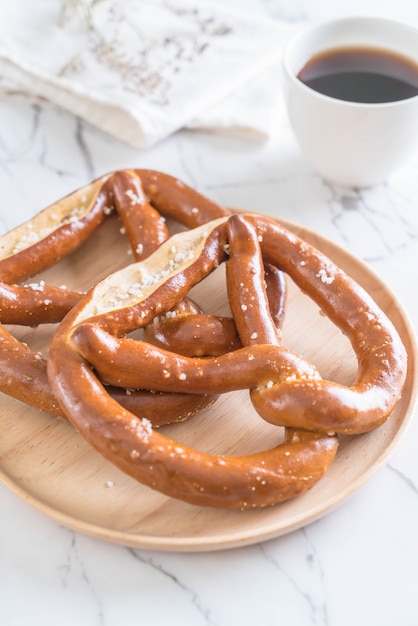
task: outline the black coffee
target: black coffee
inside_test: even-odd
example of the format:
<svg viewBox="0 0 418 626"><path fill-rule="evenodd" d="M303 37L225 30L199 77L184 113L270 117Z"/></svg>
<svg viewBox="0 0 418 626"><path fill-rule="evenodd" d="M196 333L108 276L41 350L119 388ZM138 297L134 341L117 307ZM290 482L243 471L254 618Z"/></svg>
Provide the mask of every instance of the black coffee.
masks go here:
<svg viewBox="0 0 418 626"><path fill-rule="evenodd" d="M400 54L384 49L368 47L340 47L321 52L311 58L299 73L298 78L309 87L320 93L339 99L353 102L366 103L378 103L391 102L406 99L418 95L418 64L411 59Z"/></svg>

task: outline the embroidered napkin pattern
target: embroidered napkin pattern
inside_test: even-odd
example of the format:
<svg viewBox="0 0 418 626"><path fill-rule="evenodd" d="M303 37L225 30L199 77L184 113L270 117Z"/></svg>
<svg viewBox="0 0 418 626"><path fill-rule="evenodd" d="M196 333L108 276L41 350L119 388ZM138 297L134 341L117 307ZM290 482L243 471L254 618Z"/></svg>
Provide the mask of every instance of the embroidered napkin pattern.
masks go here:
<svg viewBox="0 0 418 626"><path fill-rule="evenodd" d="M228 5L194 0L44 0L35 4L30 0L15 0L0 5L0 93L5 97L20 97L65 108L106 132L136 147L147 148L182 127L210 129L215 132L224 131L265 139L279 107L280 61L281 50L287 35L287 26Z"/></svg>

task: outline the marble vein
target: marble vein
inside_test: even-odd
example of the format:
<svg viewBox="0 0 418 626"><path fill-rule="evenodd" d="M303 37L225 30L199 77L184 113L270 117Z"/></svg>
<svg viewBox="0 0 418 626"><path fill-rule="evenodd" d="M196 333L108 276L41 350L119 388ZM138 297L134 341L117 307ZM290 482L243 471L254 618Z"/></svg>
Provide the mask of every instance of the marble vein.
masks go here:
<svg viewBox="0 0 418 626"><path fill-rule="evenodd" d="M68 550L66 562L61 567L63 574L61 578L62 585L66 590L70 587L73 579L80 580L83 584L86 592L95 608L96 620L97 626L105 626L106 620L105 620L103 603L87 570L83 557L83 552L79 550L77 539L78 535L75 532L69 531L71 541Z"/></svg>
<svg viewBox="0 0 418 626"><path fill-rule="evenodd" d="M302 529L296 533L303 539L304 549L303 547L305 565L300 564L301 559L300 552L298 552L299 564L299 568L289 567L285 556L282 560L279 550L274 550L274 555L269 544L264 545L260 545L260 550L265 558L279 574L281 578L292 588L298 598L305 607L309 619L309 623L313 626L329 626L327 604L325 600L325 574L318 553L313 544L309 539L306 530ZM283 581L278 580L277 583L280 587L283 594ZM302 623L307 624L306 620Z"/></svg>
<svg viewBox="0 0 418 626"><path fill-rule="evenodd" d="M386 467L398 477L405 485L410 491L416 495L418 495L418 485L416 485L412 479L407 476L407 475L397 468L391 463L387 463Z"/></svg>
<svg viewBox="0 0 418 626"><path fill-rule="evenodd" d="M95 168L92 156L90 152L88 144L85 140L84 135L84 123L81 118L76 118L76 127L75 136L77 144L85 166L87 177L87 181L93 180L96 176L95 172Z"/></svg>
<svg viewBox="0 0 418 626"><path fill-rule="evenodd" d="M190 587L180 580L178 576L171 572L161 563L157 563L155 559L151 556L147 556L131 548L127 548L128 553L136 560L148 566L175 584L178 589L188 597L199 615L203 619L203 623L209 626L217 626L217 622L213 621L210 608L205 606L197 593Z"/></svg>

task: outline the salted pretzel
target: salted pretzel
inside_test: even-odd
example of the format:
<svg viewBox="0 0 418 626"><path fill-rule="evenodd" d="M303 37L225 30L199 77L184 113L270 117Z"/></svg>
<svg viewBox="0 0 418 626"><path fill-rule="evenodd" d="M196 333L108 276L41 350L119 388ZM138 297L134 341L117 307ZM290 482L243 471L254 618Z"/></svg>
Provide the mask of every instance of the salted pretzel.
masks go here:
<svg viewBox="0 0 418 626"><path fill-rule="evenodd" d="M42 281L28 282L32 277L53 265L79 247L111 213L116 211L129 242L134 259L138 261L147 258L169 235L165 217L170 217L190 228L215 217L228 214L226 210L169 175L149 170L126 170L111 173L78 190L45 209L31 220L0 237L0 390L34 407L60 417L65 417L50 388L46 373L46 360L13 337L3 324L36 326L40 324L59 323L83 295L65 288L48 285ZM113 396L129 410L151 420L154 425L183 420L213 403L216 398L213 394L185 394L155 393L108 388ZM212 354L215 347L218 354L236 347L238 338L233 320L207 316L200 309L201 322L198 340L200 354ZM277 325L281 324L284 308L285 288L281 274L274 268L266 268L266 281L271 284L270 299ZM176 348L183 346L184 353L191 341L182 318L196 312L196 305L186 298L181 305L182 316L176 317ZM159 341L173 342L172 329L175 311L158 325ZM150 342L156 328L155 324L147 333Z"/></svg>
<svg viewBox="0 0 418 626"><path fill-rule="evenodd" d="M169 237L164 215L176 218L183 224L193 226L216 216L226 214L225 210L176 179L163 173L146 170L116 172L101 178L69 195L41 212L32 219L2 236L0 242L0 390L32 406L60 417L65 417L51 392L46 373L46 360L13 337L3 324L34 325L59 322L83 295L65 288L47 285L43 281L27 282L30 278L50 267L79 247L108 216L116 210L130 243L134 259L139 260L146 257ZM155 425L186 418L215 401L214 395L168 394L152 394L140 391L134 393L116 388L110 391L124 406L152 420Z"/></svg>
<svg viewBox="0 0 418 626"><path fill-rule="evenodd" d="M309 489L323 476L334 458L338 447L338 433L358 434L373 429L387 419L399 398L405 380L406 353L395 328L365 291L320 252L269 218L251 215L223 216L205 225L173 236L148 258L108 277L91 290L72 310L58 328L51 343L48 362L48 373L51 385L68 419L99 452L125 472L139 481L170 496L198 505L232 508L263 507L281 502ZM175 442L153 429L149 421L138 419L109 396L103 383L133 388L167 392L208 393L218 394L248 388L254 405L261 418L285 427L285 441L264 452L238 457L209 455ZM323 380L316 369L301 356L280 345L280 336L269 312L263 270L263 260L288 273L296 283L350 339L359 362L358 376L351 387ZM127 336L132 330L149 325L155 317L163 315L226 259L228 298L242 346L217 357L187 357ZM181 248L181 258L174 257Z"/></svg>

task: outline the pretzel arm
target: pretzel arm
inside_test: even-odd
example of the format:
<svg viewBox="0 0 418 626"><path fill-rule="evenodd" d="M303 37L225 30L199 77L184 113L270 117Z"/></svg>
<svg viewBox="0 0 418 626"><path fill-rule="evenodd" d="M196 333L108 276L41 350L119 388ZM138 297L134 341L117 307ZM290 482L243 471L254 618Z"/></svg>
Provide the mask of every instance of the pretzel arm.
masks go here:
<svg viewBox="0 0 418 626"><path fill-rule="evenodd" d="M105 180L101 179L67 196L58 202L46 208L29 221L8 232L0 238L0 280L8 284L19 283L55 265L58 261L78 248L104 220L112 202L109 186Z"/></svg>
<svg viewBox="0 0 418 626"><path fill-rule="evenodd" d="M200 313L181 317L170 317L160 320L160 318L154 323L147 326L144 330L144 341L176 353L191 357L204 356L218 356L227 352L235 350L242 346L234 322L231 318Z"/></svg>
<svg viewBox="0 0 418 626"><path fill-rule="evenodd" d="M273 322L267 297L264 267L261 252L254 229L250 229L245 221L238 216L232 216L228 222L228 235L230 254L226 267L226 277L228 288L228 297L233 317L236 323L238 332L244 345L265 344L280 345L280 336L278 330Z"/></svg>
<svg viewBox="0 0 418 626"><path fill-rule="evenodd" d="M58 417L64 417L64 413L52 392L46 374L46 362L40 354L34 352L27 346L16 339L0 325L0 391L37 409L51 414Z"/></svg>
<svg viewBox="0 0 418 626"><path fill-rule="evenodd" d="M122 222L124 231L129 241L136 261L142 260L151 254L169 235L165 220L161 215L150 203L144 192L140 176L136 175L134 171L121 171L115 173L112 179L112 188L118 214Z"/></svg>
<svg viewBox="0 0 418 626"><path fill-rule="evenodd" d="M72 335L73 346L84 359L90 363L99 377L104 383L123 387L145 389L156 391L203 394L224 393L269 384L273 379L278 381L294 377L296 371L308 379L318 377L317 370L293 352L276 346L259 344L239 349L213 358L185 357L162 349L144 342L125 338L118 338L95 325L87 322L77 326Z"/></svg>
<svg viewBox="0 0 418 626"><path fill-rule="evenodd" d="M200 356L216 356L241 347L241 343L237 333L234 321L230 318L206 314L196 302L186 297L168 311L154 318L152 322L143 328L143 338L146 342L167 350L189 357Z"/></svg>
<svg viewBox="0 0 418 626"><path fill-rule="evenodd" d="M56 323L61 321L65 315L81 298L82 294L62 288L52 287L41 282L33 283L28 286L10 285L0 282L0 323L7 324L26 325L35 326L45 323Z"/></svg>
<svg viewBox="0 0 418 626"><path fill-rule="evenodd" d="M164 216L175 220L190 228L194 228L208 222L232 214L227 210L176 178L165 173L146 169L134 170L141 180L143 188L151 203Z"/></svg>
<svg viewBox="0 0 418 626"><path fill-rule="evenodd" d="M394 326L370 296L352 279L323 254L268 218L259 219L249 215L248 221L254 225L258 236L263 242L263 252L275 265L291 275L296 284L311 297L328 317L349 338L358 360L358 375L351 386L344 386L331 381L286 381L277 386L252 392L252 400L259 413L268 421L280 425L351 434L367 432L386 421L399 399L406 376L407 356L405 349Z"/></svg>

